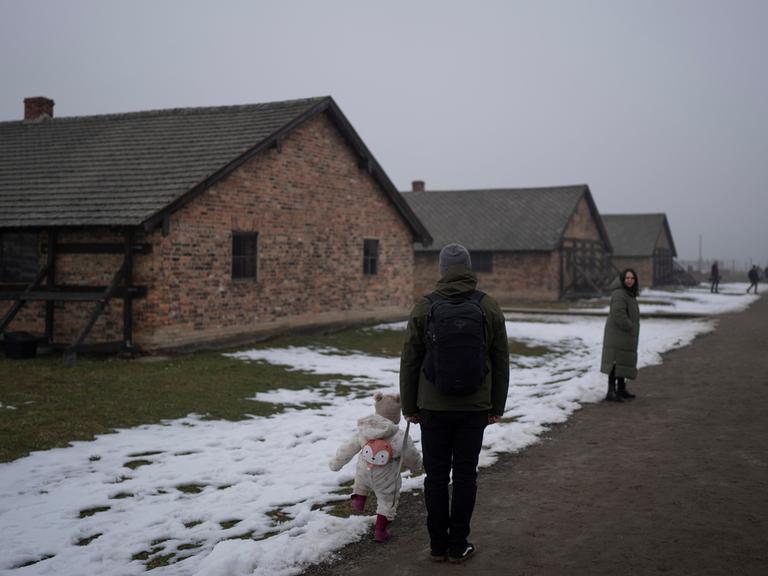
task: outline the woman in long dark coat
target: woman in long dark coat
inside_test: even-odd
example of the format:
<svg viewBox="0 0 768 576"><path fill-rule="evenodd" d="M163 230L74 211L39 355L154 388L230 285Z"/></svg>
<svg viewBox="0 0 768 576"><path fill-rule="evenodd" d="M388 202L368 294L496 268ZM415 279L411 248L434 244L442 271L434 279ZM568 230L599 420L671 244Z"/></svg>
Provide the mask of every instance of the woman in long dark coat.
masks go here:
<svg viewBox="0 0 768 576"><path fill-rule="evenodd" d="M633 379L637 377L637 355L640 321L638 302L639 285L636 273L631 269L625 269L612 285L612 290L609 315L605 325L601 367L601 372L608 374L608 389L606 400L619 402L636 397L626 388L626 378Z"/></svg>

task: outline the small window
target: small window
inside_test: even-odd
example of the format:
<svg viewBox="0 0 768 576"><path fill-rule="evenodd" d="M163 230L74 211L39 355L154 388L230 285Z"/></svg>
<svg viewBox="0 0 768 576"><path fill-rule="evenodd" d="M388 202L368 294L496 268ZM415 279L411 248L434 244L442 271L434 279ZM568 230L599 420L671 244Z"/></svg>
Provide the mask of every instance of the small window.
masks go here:
<svg viewBox="0 0 768 576"><path fill-rule="evenodd" d="M34 280L38 271L38 234L33 232L6 232L0 234L0 282L13 283L28 283Z"/></svg>
<svg viewBox="0 0 768 576"><path fill-rule="evenodd" d="M363 254L363 271L364 275L377 275L378 259L378 253L379 241L375 239L364 239Z"/></svg>
<svg viewBox="0 0 768 576"><path fill-rule="evenodd" d="M492 258L493 252L471 252L471 262L473 271L483 273L490 273L493 271Z"/></svg>
<svg viewBox="0 0 768 576"><path fill-rule="evenodd" d="M232 231L232 279L256 279L257 275L257 247L258 233Z"/></svg>

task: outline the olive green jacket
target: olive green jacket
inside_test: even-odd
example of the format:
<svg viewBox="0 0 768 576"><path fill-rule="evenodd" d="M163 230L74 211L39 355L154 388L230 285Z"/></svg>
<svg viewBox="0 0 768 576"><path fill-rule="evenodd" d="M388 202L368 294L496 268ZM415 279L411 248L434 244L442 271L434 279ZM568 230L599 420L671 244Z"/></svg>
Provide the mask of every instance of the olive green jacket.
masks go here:
<svg viewBox="0 0 768 576"><path fill-rule="evenodd" d="M487 295L479 303L485 315L486 361L489 371L479 390L472 394L464 396L450 396L441 394L431 382L427 380L423 368L426 351L425 334L430 302L424 297L419 299L412 310L409 318L406 337L401 356L400 375L400 390L403 414L407 416L414 415L421 409L440 411L457 411L461 410L476 411L487 410L493 415L501 416L504 412L509 382L509 349L504 316L496 301ZM438 295L448 298L471 292L476 288L477 278L470 270L451 270L441 278L436 287Z"/></svg>
<svg viewBox="0 0 768 576"><path fill-rule="evenodd" d="M614 367L616 376L633 379L637 377L637 354L640 324L639 306L636 298L617 282L611 296L609 315L605 325L601 367L601 372L610 374Z"/></svg>

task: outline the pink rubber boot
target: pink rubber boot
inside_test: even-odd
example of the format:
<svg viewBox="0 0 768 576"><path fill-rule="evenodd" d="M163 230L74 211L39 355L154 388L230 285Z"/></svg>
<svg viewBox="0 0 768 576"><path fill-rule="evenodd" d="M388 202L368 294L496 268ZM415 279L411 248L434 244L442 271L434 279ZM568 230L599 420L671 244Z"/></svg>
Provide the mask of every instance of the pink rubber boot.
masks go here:
<svg viewBox="0 0 768 576"><path fill-rule="evenodd" d="M378 514L376 518L374 530L374 538L375 542L382 543L387 542L391 538L391 534L387 531L387 527L390 522L384 515Z"/></svg>
<svg viewBox="0 0 768 576"><path fill-rule="evenodd" d="M367 496L354 494L351 497L351 506L354 511L359 512L363 512L367 498Z"/></svg>

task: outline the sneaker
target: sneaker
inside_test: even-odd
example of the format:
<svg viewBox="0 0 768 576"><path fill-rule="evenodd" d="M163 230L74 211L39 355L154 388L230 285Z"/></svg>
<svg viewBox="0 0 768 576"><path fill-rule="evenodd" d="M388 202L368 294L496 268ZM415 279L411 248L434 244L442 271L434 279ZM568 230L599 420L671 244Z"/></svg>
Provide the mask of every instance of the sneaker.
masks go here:
<svg viewBox="0 0 768 576"><path fill-rule="evenodd" d="M448 558L449 562L454 563L460 563L464 562L470 558L475 553L476 549L474 545L468 542L464 547L456 549L451 549Z"/></svg>

